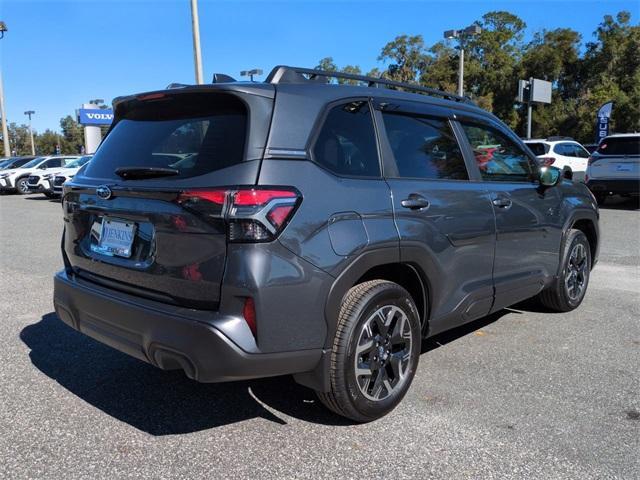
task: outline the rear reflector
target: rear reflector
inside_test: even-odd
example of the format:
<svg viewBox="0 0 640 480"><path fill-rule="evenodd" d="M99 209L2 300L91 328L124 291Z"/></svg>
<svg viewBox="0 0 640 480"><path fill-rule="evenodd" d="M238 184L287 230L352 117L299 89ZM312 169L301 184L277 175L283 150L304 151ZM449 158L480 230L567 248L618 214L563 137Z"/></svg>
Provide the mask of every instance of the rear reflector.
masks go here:
<svg viewBox="0 0 640 480"><path fill-rule="evenodd" d="M285 187L274 188L262 187L239 187L230 189L191 190L182 192L178 198L178 202L186 208L193 210L211 219L224 219L228 226L227 231L227 237L230 242L266 242L274 240L289 222L302 199L297 190Z"/></svg>
<svg viewBox="0 0 640 480"><path fill-rule="evenodd" d="M256 315L255 308L255 304L253 298L247 297L245 300L243 308L243 316L253 335L256 337L257 331Z"/></svg>
<svg viewBox="0 0 640 480"><path fill-rule="evenodd" d="M553 157L543 157L539 159L539 160L542 166L546 166L546 167L550 166L554 163L556 159Z"/></svg>

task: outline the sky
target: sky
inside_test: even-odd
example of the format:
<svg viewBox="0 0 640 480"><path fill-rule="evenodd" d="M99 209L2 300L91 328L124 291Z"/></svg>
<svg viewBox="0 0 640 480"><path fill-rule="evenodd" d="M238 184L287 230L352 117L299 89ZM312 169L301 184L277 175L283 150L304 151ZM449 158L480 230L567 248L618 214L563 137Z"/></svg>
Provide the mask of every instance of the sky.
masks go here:
<svg viewBox="0 0 640 480"><path fill-rule="evenodd" d="M35 131L58 130L60 117L73 114L82 103L98 98L110 103L114 97L162 88L173 82L195 83L189 0L140 1L56 0L0 0L0 20L5 22L9 30L0 42L0 62L4 84L7 118L9 122L26 123L25 110L36 110L32 123ZM216 71L238 77L241 70L261 67L265 75L278 63L313 68L322 57L332 56L338 66L359 65L364 72L384 65L377 61L381 48L396 36L402 34L422 34L428 46L440 40L444 30L466 27L488 11L508 10L527 22L526 38L539 30L569 27L581 33L585 42L593 39L593 32L605 14L614 14L621 10L631 11L634 24L640 19L640 0L564 1L539 0L483 1L316 1L294 0L285 1L199 0L200 30L205 83Z"/></svg>

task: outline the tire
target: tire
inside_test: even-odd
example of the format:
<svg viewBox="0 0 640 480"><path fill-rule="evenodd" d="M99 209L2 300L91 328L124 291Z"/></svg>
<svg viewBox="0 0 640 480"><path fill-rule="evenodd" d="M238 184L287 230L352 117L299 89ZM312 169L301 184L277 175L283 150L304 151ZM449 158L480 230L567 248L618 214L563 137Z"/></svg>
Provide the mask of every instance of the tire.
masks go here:
<svg viewBox="0 0 640 480"><path fill-rule="evenodd" d="M18 193L19 194L24 195L30 193L30 192L27 185L28 178L24 177L19 179L18 179L15 184L16 189Z"/></svg>
<svg viewBox="0 0 640 480"><path fill-rule="evenodd" d="M566 312L576 309L582 302L587 290L591 267L591 252L587 238L581 230L572 229L568 233L563 252L561 273L554 283L539 294L538 299L545 307L557 312Z"/></svg>
<svg viewBox="0 0 640 480"><path fill-rule="evenodd" d="M573 180L573 172L571 168L567 166L564 166L562 170L562 177L569 180Z"/></svg>
<svg viewBox="0 0 640 480"><path fill-rule="evenodd" d="M330 392L317 392L320 401L333 412L357 422L368 422L384 416L398 405L408 390L418 365L421 345L421 332L419 316L410 294L398 284L383 280L372 280L354 286L346 294L339 315L337 329L330 358L329 374ZM371 375L359 375L355 372L359 365L361 372L369 371Z"/></svg>
<svg viewBox="0 0 640 480"><path fill-rule="evenodd" d="M54 193L48 192L43 192L43 193L47 198L52 199L56 198L57 197Z"/></svg>

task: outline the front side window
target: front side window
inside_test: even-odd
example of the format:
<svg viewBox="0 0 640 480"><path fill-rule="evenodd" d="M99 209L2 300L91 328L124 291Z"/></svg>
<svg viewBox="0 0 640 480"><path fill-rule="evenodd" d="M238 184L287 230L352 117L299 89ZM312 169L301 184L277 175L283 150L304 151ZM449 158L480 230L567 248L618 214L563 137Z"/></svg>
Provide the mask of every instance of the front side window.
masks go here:
<svg viewBox="0 0 640 480"><path fill-rule="evenodd" d="M504 134L493 128L484 125L468 124L463 123L462 126L472 147L477 165L484 180L494 181L521 182L528 182L534 180L534 173L532 165L528 156L522 148Z"/></svg>
<svg viewBox="0 0 640 480"><path fill-rule="evenodd" d="M380 171L376 141L372 118L368 103L363 100L352 102L334 107L328 113L312 150L314 161L333 172L340 175L369 177L380 176Z"/></svg>
<svg viewBox="0 0 640 480"><path fill-rule="evenodd" d="M386 132L396 163L400 177L409 178L468 180L468 174L461 151L448 121L443 119L404 115L395 113L383 113L384 124Z"/></svg>
<svg viewBox="0 0 640 480"><path fill-rule="evenodd" d="M46 164L42 165L46 168L56 168L61 166L62 164L62 159L58 158L54 159L51 159L44 163Z"/></svg>

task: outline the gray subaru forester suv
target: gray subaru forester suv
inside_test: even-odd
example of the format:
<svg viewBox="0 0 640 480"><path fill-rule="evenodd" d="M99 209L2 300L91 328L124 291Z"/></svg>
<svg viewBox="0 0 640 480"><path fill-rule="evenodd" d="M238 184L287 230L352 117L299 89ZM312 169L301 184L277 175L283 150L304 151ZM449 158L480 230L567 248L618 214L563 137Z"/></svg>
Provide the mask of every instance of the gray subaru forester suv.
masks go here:
<svg viewBox="0 0 640 480"><path fill-rule="evenodd" d="M216 382L292 374L297 382L316 390L321 401L332 411L361 423L391 412L407 392L418 365L421 340L535 296L549 311L571 311L582 302L599 249L598 208L586 186L565 180L555 168L539 168L532 153L503 123L465 98L426 88L373 78L281 66L274 69L264 83L227 82L179 87L115 99L115 121L92 161L64 186L63 270L55 276L54 308L62 321L93 338L164 370L178 369L199 382ZM332 83L339 76L350 85Z"/></svg>

